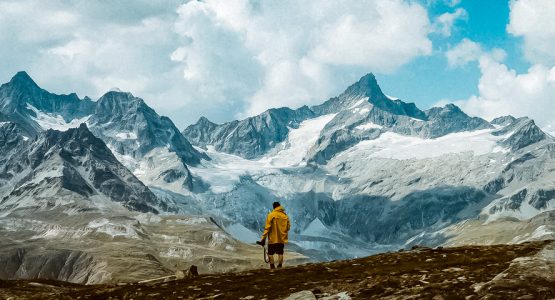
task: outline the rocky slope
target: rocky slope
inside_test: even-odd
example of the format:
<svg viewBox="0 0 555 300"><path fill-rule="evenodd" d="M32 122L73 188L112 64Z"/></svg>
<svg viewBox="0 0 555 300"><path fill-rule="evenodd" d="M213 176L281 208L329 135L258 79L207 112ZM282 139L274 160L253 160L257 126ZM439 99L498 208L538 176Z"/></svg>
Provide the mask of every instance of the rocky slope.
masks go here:
<svg viewBox="0 0 555 300"><path fill-rule="evenodd" d="M209 159L206 155L198 152L191 145L181 134L169 118L160 116L141 99L133 96L132 94L118 91L110 91L95 102L89 98L79 99L76 94L58 95L50 93L41 88L24 72L19 72L7 83L0 87L0 122L10 121L16 123L27 137L31 137L49 129L64 130L77 127L82 123L86 123L95 136L103 140L118 157L121 162L125 164L127 168L134 170L137 165L129 164L130 158L138 160L142 159L152 151L161 151L165 150L176 155L180 162L174 169L162 174L155 174L158 180L178 182L187 190L193 189L193 179L187 167L189 165L197 165L201 159Z"/></svg>
<svg viewBox="0 0 555 300"><path fill-rule="evenodd" d="M302 121L314 117L315 113L305 106L295 110L284 108L270 109L259 115L239 121L235 121L218 125L203 117L195 124L188 127L183 131L183 135L194 144L203 147L210 145L219 151L238 155L247 158L254 158L267 152L281 142L285 140L291 128L297 128Z"/></svg>
<svg viewBox="0 0 555 300"><path fill-rule="evenodd" d="M92 134L85 125L62 132L54 130L48 130L41 133L33 139L26 139L19 134L18 125L14 123L6 123L0 126L0 135L8 142L0 147L0 169L1 195L0 208L2 216L19 211L30 211L63 207L67 209L77 209L82 203L84 207L96 207L95 202L107 201L121 204L129 209L146 212L158 212L157 207L163 210L169 209L165 203L159 202L152 192L145 186L117 160L103 142ZM69 199L81 199L81 201L73 201Z"/></svg>
<svg viewBox="0 0 555 300"><path fill-rule="evenodd" d="M197 265L201 273L229 272L262 267L263 261L260 247L255 245L246 245L237 241L224 231L210 217L192 216L160 216L149 213L135 213L113 207L110 211L99 212L94 210L72 214L56 209L36 212L30 217L12 214L0 220L0 279L47 279L86 284L94 284L136 281L174 274L176 270L185 268L192 264ZM306 258L296 254L291 254L292 263L305 262Z"/></svg>
<svg viewBox="0 0 555 300"><path fill-rule="evenodd" d="M96 109L88 121L91 131L97 136L106 142L119 158L130 170L135 171L139 162L154 164L151 157L153 153L164 151L175 155L179 162L171 168L152 175L158 180L170 183L176 182L189 191L193 188L193 180L187 165L198 165L201 159L209 159L206 155L198 152L181 134L169 118L160 116L141 99L136 97L129 93L110 91L101 97L96 104Z"/></svg>
<svg viewBox="0 0 555 300"><path fill-rule="evenodd" d="M100 97L96 104L96 109L88 121L92 131L119 153L123 155L129 155L135 158L141 158L154 149L161 147L166 147L172 152L176 153L185 164L197 165L201 159L208 159L207 156L201 154L193 148L189 142L183 137L170 119L166 117L160 116L141 99L136 97L129 93L111 91Z"/></svg>
<svg viewBox="0 0 555 300"><path fill-rule="evenodd" d="M95 103L88 98L81 99L74 93L67 95L58 95L50 93L45 90L40 88L30 77L26 72L18 72L9 82L0 86L0 121L11 121L19 124L22 130L29 136L33 136L42 130L45 124L49 124L50 126L63 125L77 119L82 119L89 115L94 111ZM42 113L39 117L38 113Z"/></svg>
<svg viewBox="0 0 555 300"><path fill-rule="evenodd" d="M124 285L103 285L83 286L51 281L0 281L0 296L22 299L31 299L43 297L54 297L68 299L97 299L101 298L124 299L155 299L166 298L191 299L379 299L549 299L555 296L555 265L555 243L547 241L517 245L471 246L456 248L416 248L411 251L382 254L355 260L303 265L271 272L263 270L217 275L202 275L198 277L163 283L139 283Z"/></svg>

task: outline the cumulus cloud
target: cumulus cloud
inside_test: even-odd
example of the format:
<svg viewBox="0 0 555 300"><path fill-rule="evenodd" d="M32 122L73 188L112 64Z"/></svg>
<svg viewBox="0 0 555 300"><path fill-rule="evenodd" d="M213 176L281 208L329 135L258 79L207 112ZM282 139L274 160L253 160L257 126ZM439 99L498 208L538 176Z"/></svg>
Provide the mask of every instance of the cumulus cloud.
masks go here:
<svg viewBox="0 0 555 300"><path fill-rule="evenodd" d="M173 23L176 16L175 8L181 1L159 1L157 6L149 1L126 1L110 3L93 1L47 1L21 0L19 1L0 1L0 43L5 47L0 47L0 54L2 58L0 72L2 78L8 79L18 70L27 70L43 87L58 93L78 92L82 96L86 95L97 97L115 85L147 99L177 85L176 79L171 82L165 80L178 77L178 64L168 58L180 41L179 36L173 32Z"/></svg>
<svg viewBox="0 0 555 300"><path fill-rule="evenodd" d="M467 20L468 16L466 10L462 8L458 8L452 13L447 12L442 14L435 19L434 24L434 31L440 34L445 37L451 36L453 26L454 26L457 21L462 21Z"/></svg>
<svg viewBox="0 0 555 300"><path fill-rule="evenodd" d="M470 40L464 40L446 54L450 65L460 66L472 61L478 61L479 68L481 73L478 86L478 95L474 95L465 100L455 101L464 111L472 115L477 115L489 120L504 115L511 115L519 117L526 116L533 118L541 126L549 126L554 120L552 113L555 109L555 67L548 68L538 64L534 65L525 73L520 74L506 66L503 62L506 53L498 48L487 52L481 45Z"/></svg>
<svg viewBox="0 0 555 300"><path fill-rule="evenodd" d="M457 102L463 109L469 113L491 119L495 117L509 114L520 117L525 116L533 118L541 126L546 126L554 122L553 113L555 109L555 67L548 68L541 65L535 65L529 69L526 73L520 74L509 68L504 64L486 55L481 58L479 62L482 75L479 82L479 95L473 96L467 100Z"/></svg>
<svg viewBox="0 0 555 300"><path fill-rule="evenodd" d="M448 65L452 67L458 67L463 66L467 64L472 61L477 61L483 53L482 47L477 43L471 40L465 38L458 44L452 48L451 48L445 53L448 63Z"/></svg>
<svg viewBox="0 0 555 300"><path fill-rule="evenodd" d="M417 57L431 54L432 46L428 36L432 29L426 9L414 1L397 0L357 1L292 1L210 0L185 2L178 0L149 1L145 0L109 2L101 1L57 0L48 1L30 0L0 0L0 43L5 47L0 47L0 76L6 80L17 71L25 69L44 87L58 93L76 92L96 98L114 86L144 98L160 112L168 114L181 126L196 120L202 114L219 121L255 114L271 107L317 103L338 92L366 72L389 73Z"/></svg>
<svg viewBox="0 0 555 300"><path fill-rule="evenodd" d="M555 1L547 0L512 0L510 4L510 21L507 27L508 32L516 36L522 37L524 41L524 48L526 57L533 63L540 63L546 65L555 65L555 20L553 17L555 14Z"/></svg>
<svg viewBox="0 0 555 300"><path fill-rule="evenodd" d="M419 5L399 0L313 2L285 1L257 1L237 0L221 1L210 0L201 2L188 2L179 9L180 17L175 30L189 40L176 54L184 64L184 77L189 80L227 82L235 81L245 100L246 110L241 112L240 116L253 115L271 107L282 106L296 106L318 102L329 96L348 80L353 80L353 69L363 69L376 72L391 72L417 56L431 54L431 42L427 36L431 29L426 10ZM227 73L219 68L229 64L233 64ZM215 88L225 89L229 86L221 85Z"/></svg>
<svg viewBox="0 0 555 300"><path fill-rule="evenodd" d="M446 51L445 55L447 59L449 67L460 67L464 66L473 61L477 61L484 56L487 56L497 61L503 61L506 57L506 53L503 49L495 48L488 52L484 50L480 44L473 41L469 39L465 38L459 43L453 47Z"/></svg>
<svg viewBox="0 0 555 300"><path fill-rule="evenodd" d="M489 119L499 116L510 114L518 117L525 116L531 117L548 132L555 133L555 118L553 114L555 106L555 23L552 17L555 13L555 2L538 0L512 0L510 6L510 21L507 28L508 32L514 35L523 37L525 55L533 65L525 72L519 73L503 63L505 52L499 49L485 50L481 45L470 40L464 40L459 44L449 50L446 54L449 65L453 67L462 66L472 61L478 61L481 74L478 86L479 92L468 99L455 102L469 113Z"/></svg>

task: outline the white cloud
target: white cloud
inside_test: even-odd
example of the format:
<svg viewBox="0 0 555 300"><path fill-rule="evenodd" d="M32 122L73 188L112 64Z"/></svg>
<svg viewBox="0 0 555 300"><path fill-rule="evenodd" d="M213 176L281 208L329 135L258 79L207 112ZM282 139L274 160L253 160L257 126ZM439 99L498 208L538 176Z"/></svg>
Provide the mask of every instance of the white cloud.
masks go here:
<svg viewBox="0 0 555 300"><path fill-rule="evenodd" d="M520 73L510 68L502 62L506 55L502 49L494 49L488 52L481 45L469 40L464 40L459 44L448 51L446 55L450 66L461 66L471 61L478 60L481 74L478 87L478 95L471 96L468 100L456 101L466 112L489 119L500 116L510 114L518 117L525 116L532 118L542 127L553 134L555 126L555 79L555 21L552 17L555 13L555 1L525 0L511 1L510 22L507 29L511 34L524 37L524 49L527 57L533 64L526 72Z"/></svg>
<svg viewBox="0 0 555 300"><path fill-rule="evenodd" d="M479 66L482 74L478 84L479 94L471 97L467 100L454 102L467 113L489 119L509 114L518 117L527 116L534 119L541 126L547 126L554 121L553 113L555 109L555 67L549 68L539 65L532 66L526 73L520 74L511 69L488 54L484 54L479 60Z"/></svg>
<svg viewBox="0 0 555 300"><path fill-rule="evenodd" d="M541 63L545 65L555 65L555 1L549 0L512 0L510 4L510 21L507 28L508 32L516 36L524 37L524 48L526 57L533 63Z"/></svg>
<svg viewBox="0 0 555 300"><path fill-rule="evenodd" d="M244 0L215 1L209 0L201 2L188 2L179 9L180 19L176 31L192 41L173 54L182 58L185 78L196 78L199 82L213 80L224 82L234 81L244 89L243 95L247 108L238 115L242 116L256 114L270 107L283 106L297 106L321 101L344 86L346 77L353 81L353 70L363 69L376 72L390 72L418 56L431 54L431 42L427 36L431 29L426 10L419 5L398 0L313 2L285 1L266 1L252 2ZM215 70L220 66L229 64L232 58L238 66L228 73ZM249 88L257 89L251 94ZM218 86L222 90L228 87Z"/></svg>
<svg viewBox="0 0 555 300"><path fill-rule="evenodd" d="M451 7L455 7L459 5L462 1L463 0L426 0L427 7L428 6L433 6L439 4L445 5Z"/></svg>
<svg viewBox="0 0 555 300"><path fill-rule="evenodd" d="M462 8L458 8L452 13L444 13L437 17L434 23L434 31L442 35L443 36L447 37L451 36L453 25L458 21L467 20L468 16L466 10Z"/></svg>
<svg viewBox="0 0 555 300"><path fill-rule="evenodd" d="M472 61L477 61L484 53L481 46L477 43L471 40L465 38L458 44L454 47L449 49L446 53L446 57L448 61L448 65L452 67L458 67L463 66Z"/></svg>
<svg viewBox="0 0 555 300"><path fill-rule="evenodd" d="M432 47L428 34L432 30L426 10L416 2L406 0L346 1L285 1L213 0L184 2L180 0L149 1L143 0L118 2L67 0L40 1L36 0L0 0L0 60L0 76L7 81L16 71L26 70L46 89L59 93L75 92L95 98L115 86L144 98L160 112L169 114L180 126L196 120L202 113L217 121L253 114L274 106L295 106L319 102L339 91L366 72L390 73L418 56L431 54Z"/></svg>
<svg viewBox="0 0 555 300"><path fill-rule="evenodd" d="M464 66L470 62L477 61L484 56L487 56L497 61L503 61L506 57L506 53L503 49L495 48L488 52L484 50L480 44L466 38L464 38L460 43L451 48L445 53L448 63L449 67L460 67Z"/></svg>

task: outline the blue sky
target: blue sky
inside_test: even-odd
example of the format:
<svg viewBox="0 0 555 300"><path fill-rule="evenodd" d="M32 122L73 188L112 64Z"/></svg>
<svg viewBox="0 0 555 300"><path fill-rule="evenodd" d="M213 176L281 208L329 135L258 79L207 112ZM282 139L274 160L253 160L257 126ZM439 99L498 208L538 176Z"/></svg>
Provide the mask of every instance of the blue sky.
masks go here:
<svg viewBox="0 0 555 300"><path fill-rule="evenodd" d="M313 105L338 94L364 74L373 72L386 93L425 108L453 101L469 114L488 118L508 114L533 117L542 127L555 131L555 21L555 1L547 0L336 0L332 1L212 0L197 1L169 0L80 1L76 0L0 0L0 44L9 46L0 47L0 80L6 81L19 70L25 70L43 87L55 93L74 93L96 99L114 86L142 98L160 113L171 117L181 129L203 115L218 123L257 114L271 107Z"/></svg>
<svg viewBox="0 0 555 300"><path fill-rule="evenodd" d="M429 107L441 100L448 99L453 100L466 99L478 93L478 82L481 76L477 61L460 68L450 67L444 54L449 48L458 44L462 39L467 38L479 43L488 49L495 48L502 48L507 52L506 65L520 71L525 71L531 65L524 60L521 48L521 39L508 34L506 28L509 22L509 0L494 0L482 1L470 0L461 2L457 7L462 8L466 11L467 17L457 22L450 37L445 37L435 34L430 35L435 48L432 55L419 57L413 61L391 74L379 74L380 83L383 89L397 97L413 102L424 108ZM448 12L452 12L454 8L441 1L437 1L427 6L429 14L433 18Z"/></svg>

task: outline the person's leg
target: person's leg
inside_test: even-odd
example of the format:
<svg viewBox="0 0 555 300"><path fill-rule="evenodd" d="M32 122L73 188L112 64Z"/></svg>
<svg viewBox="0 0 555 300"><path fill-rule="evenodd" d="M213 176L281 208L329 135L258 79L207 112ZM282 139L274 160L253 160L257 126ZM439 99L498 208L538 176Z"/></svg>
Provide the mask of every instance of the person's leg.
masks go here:
<svg viewBox="0 0 555 300"><path fill-rule="evenodd" d="M270 255L268 256L270 265L270 269L274 269L275 268L274 259L274 255Z"/></svg>
<svg viewBox="0 0 555 300"><path fill-rule="evenodd" d="M275 269L274 258L274 254L276 254L276 245L274 244L268 244L268 256L270 265L270 269Z"/></svg>
<svg viewBox="0 0 555 300"><path fill-rule="evenodd" d="M284 256L283 254L279 254L278 257L278 266L276 267L281 268L283 264Z"/></svg>
<svg viewBox="0 0 555 300"><path fill-rule="evenodd" d="M276 254L278 254L278 268L281 268L283 264L284 252L284 244L278 244L278 247L276 249Z"/></svg>

